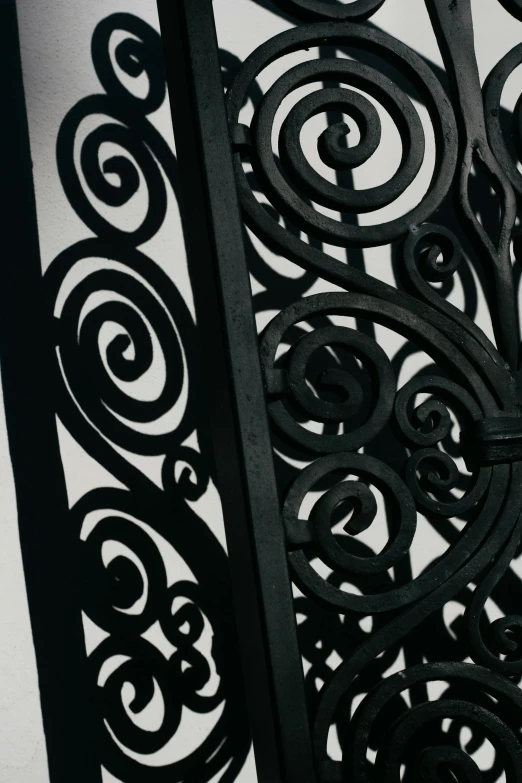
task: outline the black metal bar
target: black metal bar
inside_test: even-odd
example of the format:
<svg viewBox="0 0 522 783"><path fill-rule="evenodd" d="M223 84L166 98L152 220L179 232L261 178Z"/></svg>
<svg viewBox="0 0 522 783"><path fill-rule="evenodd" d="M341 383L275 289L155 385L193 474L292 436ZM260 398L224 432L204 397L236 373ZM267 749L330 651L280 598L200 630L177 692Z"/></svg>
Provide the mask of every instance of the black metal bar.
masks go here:
<svg viewBox="0 0 522 783"><path fill-rule="evenodd" d="M81 614L77 609L73 578L74 532L67 520L68 506L49 379L53 344L51 329L43 314L42 281L32 166L20 54L15 0L5 0L1 12L3 43L1 51L2 72L7 75L8 84L4 94L4 121L1 128L0 156L4 197L2 211L4 224L0 286L0 361L11 462L14 473L20 538L38 674L50 776L53 783L64 783L73 779L81 783L95 783L101 779L101 770L93 749L94 741L84 665L86 659Z"/></svg>
<svg viewBox="0 0 522 783"><path fill-rule="evenodd" d="M182 213L188 257L194 281L197 318L206 348L204 362L219 479L235 592L239 631L259 780L263 783L311 783L315 778L294 613L273 464L248 276L231 157L211 0L159 0L158 4L182 190Z"/></svg>

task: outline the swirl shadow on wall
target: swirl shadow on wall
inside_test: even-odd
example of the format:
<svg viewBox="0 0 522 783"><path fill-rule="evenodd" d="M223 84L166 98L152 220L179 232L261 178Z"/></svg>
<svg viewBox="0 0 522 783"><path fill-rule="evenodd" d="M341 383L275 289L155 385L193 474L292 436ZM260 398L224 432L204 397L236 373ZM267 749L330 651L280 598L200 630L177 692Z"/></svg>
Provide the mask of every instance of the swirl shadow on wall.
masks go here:
<svg viewBox="0 0 522 783"><path fill-rule="evenodd" d="M87 456L111 475L108 484L79 494L70 505L68 525L72 531L75 610L82 617L85 637L88 714L82 725L97 779L102 779L102 768L122 782L235 780L246 761L250 740L236 641L227 557L222 544L200 512L213 484L213 465L200 393L198 337L194 319L180 290L161 266L139 248L155 236L165 221L170 193L177 199L176 160L172 150L149 118L165 102L166 90L160 35L134 15L118 13L100 21L92 36L92 62L104 92L81 99L62 120L57 140L57 166L67 200L93 236L65 249L51 263L42 279L45 307L55 341L51 380L60 432L66 431ZM133 229L119 213L135 196L147 193L142 219ZM148 80L147 94L135 95L128 84L141 77ZM61 700L43 705L49 726ZM111 56L110 48L113 33L124 34ZM63 770L67 780L74 770Z"/></svg>

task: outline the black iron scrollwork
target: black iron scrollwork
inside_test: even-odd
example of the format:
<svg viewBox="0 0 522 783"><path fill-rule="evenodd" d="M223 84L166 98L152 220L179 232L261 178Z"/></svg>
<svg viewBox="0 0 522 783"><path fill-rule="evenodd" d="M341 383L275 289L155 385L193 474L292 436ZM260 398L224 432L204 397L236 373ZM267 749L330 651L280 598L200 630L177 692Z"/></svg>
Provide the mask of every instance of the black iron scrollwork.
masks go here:
<svg viewBox="0 0 522 783"><path fill-rule="evenodd" d="M138 249L159 231L167 211L167 185L176 196L176 162L172 151L148 117L163 104L166 92L160 36L137 17L121 13L100 21L92 38L93 64L105 93L84 98L64 117L57 141L57 163L63 187L70 204L94 236L78 242L55 258L44 275L45 300L55 339L53 378L58 418L83 449L123 485L123 489L101 488L88 492L70 509L69 522L77 539L74 554L78 608L102 635L88 652L88 670L97 723L89 742L100 766L123 781L178 781L234 780L243 765L250 743L237 664L226 553L212 531L190 504L204 495L213 472L200 408L195 322L180 291L160 266ZM134 229L119 214L138 192L147 194L147 203ZM132 456L162 458L161 477L156 483L132 462ZM197 745L184 729L190 711L199 725ZM138 77L148 81L146 94L133 93L129 83ZM167 565L174 552L183 578ZM111 56L112 34L125 33ZM104 144L119 150L104 158Z"/></svg>
<svg viewBox="0 0 522 783"><path fill-rule="evenodd" d="M513 138L503 137L501 98L504 84L522 60L518 45L493 69L481 90L475 57L470 0L425 0L449 79L449 94L429 64L407 46L366 22L383 2L326 3L319 0L278 0L277 5L295 19L298 25L267 41L249 56L229 82L226 99L237 189L246 227L274 253L304 270L293 291L289 279L267 271L247 236L252 275L267 289L253 298L258 310L270 310L271 291L280 311L261 332L260 354L273 437L290 574L302 594L295 599L302 653L309 666L306 682L316 764L321 781L440 781L519 780L522 773L520 695L522 617L507 584L520 596L521 584L510 567L520 551L522 501L519 346L513 249L517 253L516 215L521 183L519 170L521 99L513 112ZM403 145L396 170L384 184L358 190L350 173L371 158L384 140L376 104L392 119ZM422 197L399 217L370 225L356 220L398 200L417 177L425 157L425 132L412 95L427 108L433 132L436 161ZM468 263L480 268L494 333L493 343L466 312L444 298ZM317 47L320 54L285 70L255 103L250 121L239 115L248 98L260 93L256 79L270 65L291 54ZM356 263L358 250L393 243L397 287ZM432 526L447 544L419 573L413 573L415 535ZM302 142L304 125L319 113L328 116L328 127L317 137L317 155L332 177L315 169ZM501 202L489 208L494 225L478 216L473 191L480 174ZM375 333L383 327L402 337L402 347L393 359L377 342ZM427 367L403 382L403 360L417 351ZM334 292L310 293L316 280L333 284ZM346 249L346 262L327 252L326 244ZM520 3L501 0L503 7L520 19ZM444 619L449 606L460 606L454 626ZM474 756L487 743L492 750L487 764ZM359 139L354 146L345 141L356 125ZM379 546L360 536L374 529ZM309 84L310 88L290 104L289 96ZM340 751L332 755L332 735ZM464 727L472 738L463 743Z"/></svg>

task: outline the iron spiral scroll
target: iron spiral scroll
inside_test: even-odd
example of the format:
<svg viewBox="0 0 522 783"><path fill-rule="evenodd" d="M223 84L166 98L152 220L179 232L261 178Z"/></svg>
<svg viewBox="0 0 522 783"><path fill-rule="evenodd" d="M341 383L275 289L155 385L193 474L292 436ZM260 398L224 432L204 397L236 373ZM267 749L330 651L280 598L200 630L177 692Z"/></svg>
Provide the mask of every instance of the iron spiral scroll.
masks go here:
<svg viewBox="0 0 522 783"><path fill-rule="evenodd" d="M520 99L506 139L500 99L507 79L522 62L522 46L513 48L492 71L481 89L475 55L470 0L425 0L445 65L448 87L416 52L370 23L383 0L360 0L346 4L307 0L277 0L297 25L265 42L246 59L228 85L226 102L236 184L243 217L250 232L272 252L305 270L292 289L286 278L262 277L252 240L246 237L254 277L269 289L253 298L262 312L272 293L279 313L265 324L260 340L260 358L274 445L289 572L300 593L294 607L306 619L296 628L308 669L305 682L316 769L320 781L522 781L522 698L518 684L522 675L520 584L510 567L519 554L522 525L522 431L516 278L510 253L519 253L516 220L522 188L515 154L520 151ZM488 338L469 314L444 298L463 265L462 240L484 277L495 341ZM372 157L383 141L377 104L389 115L400 136L402 149L396 170L384 184L360 190L354 186L353 172ZM357 220L399 200L420 172L426 149L425 130L403 80L412 84L416 100L427 108L436 150L431 179L416 204L384 223ZM428 368L399 384L402 357L390 359L375 337L383 327L429 357ZM415 575L411 567L411 543L422 525L431 525L447 540L447 548ZM357 262L361 249L393 244L397 287ZM482 172L501 205L493 232L473 205L474 171ZM328 126L317 139L318 169L301 143L304 125L318 114L327 114ZM265 69L304 49L307 59L284 69L262 96L257 81ZM387 540L378 552L356 538L376 524L380 514L386 517ZM460 605L460 619L450 631L443 615L451 603ZM488 741L494 748L493 761L479 764L474 755ZM500 0L505 8L520 20L520 3ZM351 513L342 536L332 530L346 512ZM519 590L516 598L499 598L503 584ZM486 607L496 600L503 609L492 620ZM360 137L354 147L345 143L355 125ZM346 262L327 249L329 245L346 250ZM448 203L459 206L450 231ZM257 95L249 121L241 110ZM456 420L461 441L451 438ZM310 629L315 627L317 644L310 643ZM332 732L336 735L337 755L332 754ZM328 656L336 652L337 664L329 665Z"/></svg>

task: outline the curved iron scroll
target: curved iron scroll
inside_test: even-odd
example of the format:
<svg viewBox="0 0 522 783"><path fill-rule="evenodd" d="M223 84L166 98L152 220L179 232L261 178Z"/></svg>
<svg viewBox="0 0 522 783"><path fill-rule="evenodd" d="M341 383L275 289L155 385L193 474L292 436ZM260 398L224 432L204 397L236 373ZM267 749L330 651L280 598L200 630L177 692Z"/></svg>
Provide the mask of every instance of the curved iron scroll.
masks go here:
<svg viewBox="0 0 522 783"><path fill-rule="evenodd" d="M215 422L216 449L233 468L220 474L230 541L246 527L245 551L231 551L237 591L251 592L238 608L245 658L261 645L258 670L247 672L251 714L263 709L264 721L252 719L260 780L381 781L518 780L522 777L521 712L520 582L509 567L519 553L522 518L522 431L516 289L511 253L518 253L517 201L520 197L518 101L513 138L504 138L500 102L506 79L522 61L519 45L493 69L482 90L475 57L470 0L425 0L444 60L449 90L417 53L368 22L384 0L359 0L346 4L309 0L277 0L297 25L263 44L240 65L222 106L210 2L158 1L172 102L189 115L173 118L182 167L187 245L191 262L214 276L215 291L199 291L199 310L218 358L211 366L222 407L210 400L215 418L226 412L229 431ZM262 265L240 220L270 251L304 269L293 302L290 287L280 293L281 311L263 328L259 348L251 311L245 242L255 279ZM417 109L403 86L404 79L427 110L436 144L432 177L419 203L385 223L361 224L356 220L398 200L418 174L425 156L425 133ZM386 183L364 190L356 190L350 173L369 159L382 143L377 103L390 115L401 137L402 151L397 170ZM494 343L464 311L443 298L452 280L464 270L463 251L485 280ZM391 285L354 262L360 249L392 244L398 285ZM413 574L410 555L417 531L430 524L448 544L420 573ZM326 178L313 167L300 141L307 120L325 112L330 122L317 141L318 156L335 176ZM302 50L320 52L285 70L262 96L256 79L270 65ZM500 217L491 222L478 213L473 193L480 175L497 195ZM295 610L317 627L319 653L295 624L288 574L307 600L296 598ZM423 353L428 369L399 384L401 363L411 350ZM374 336L383 327L403 337L402 357L390 359ZM384 519L385 542L375 549L357 538ZM347 147L345 115L359 129L359 143ZM476 752L488 742L494 750L488 767L477 761ZM257 584L250 583L239 566L242 556L256 569ZM248 610L260 618L259 638L247 632ZM330 293L308 293L317 279L333 285ZM326 251L329 244L347 250L346 263ZM257 94L251 120L245 123L241 110ZM460 620L448 626L447 609L458 603ZM288 97L308 84L317 89L300 94L287 111ZM302 679L300 654L310 662L312 674ZM268 441L266 409L275 450L275 468ZM519 19L519 2L501 3ZM241 482L236 505L226 499ZM326 657L335 651L340 660L332 667ZM274 125L285 114L273 146ZM452 438L455 421L461 430L460 441ZM220 322L224 337L210 337Z"/></svg>

